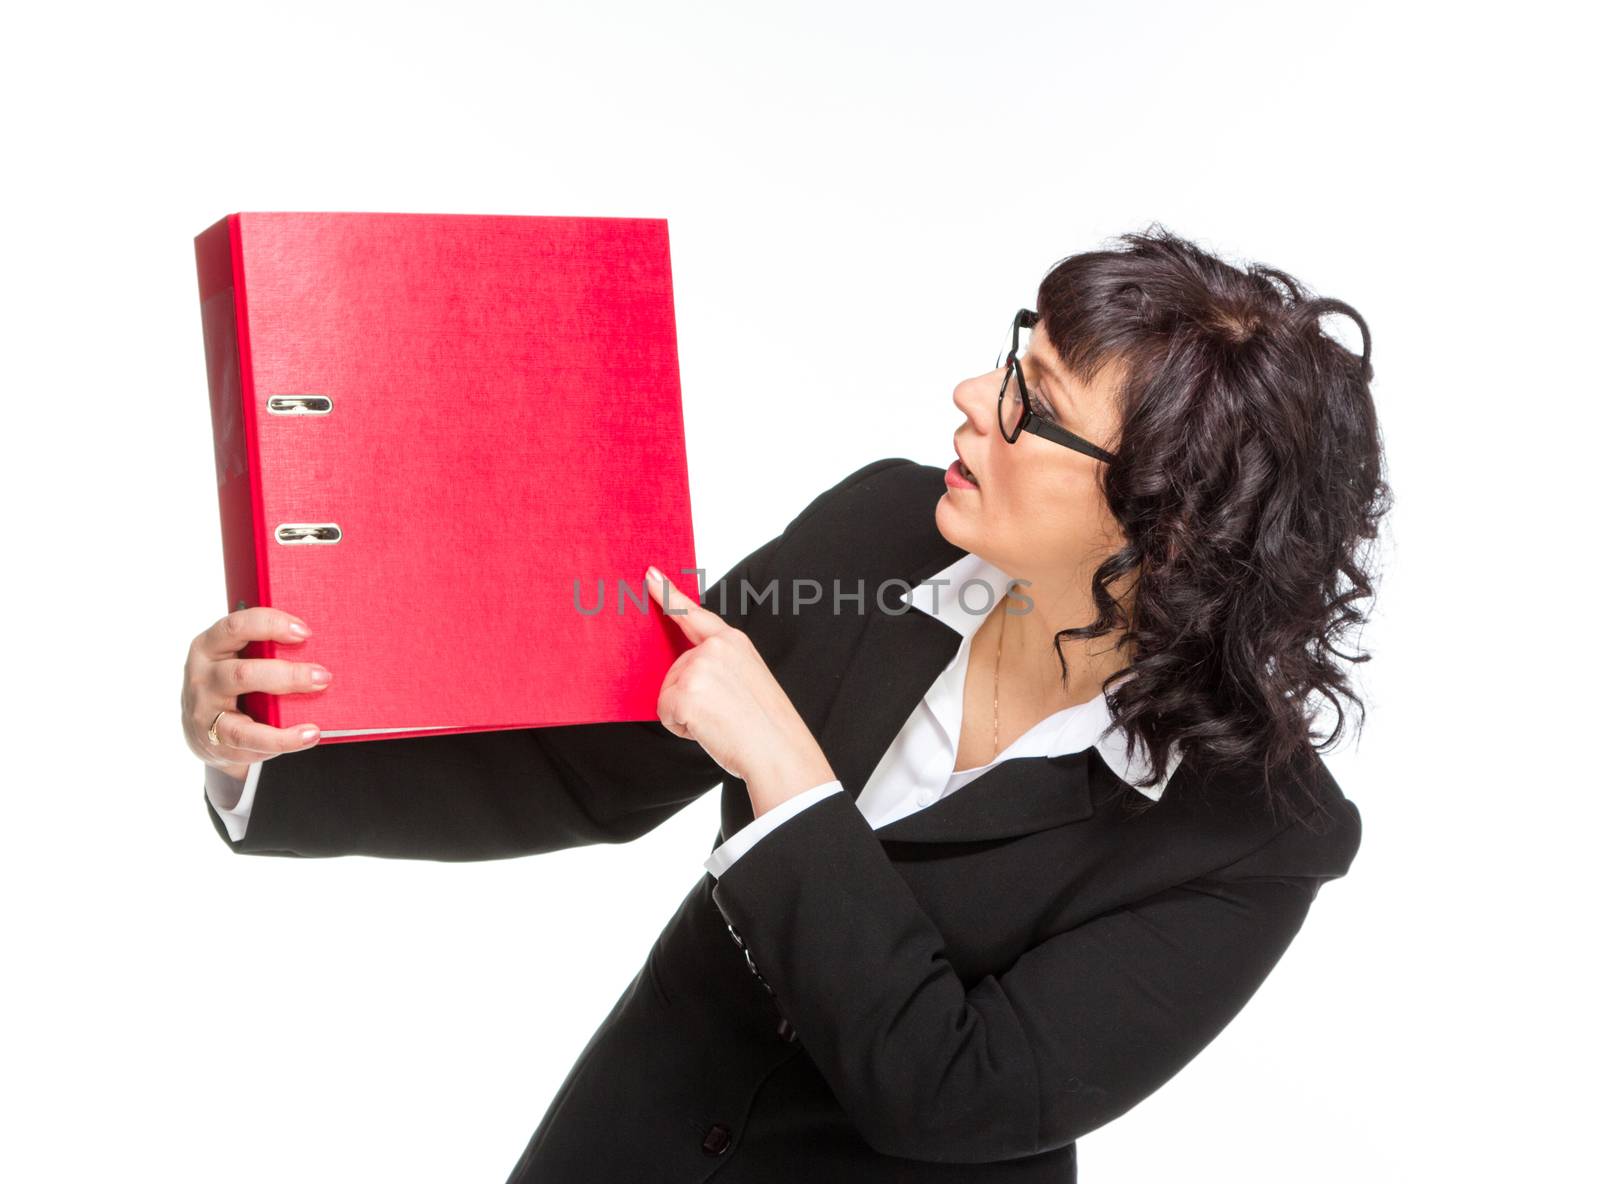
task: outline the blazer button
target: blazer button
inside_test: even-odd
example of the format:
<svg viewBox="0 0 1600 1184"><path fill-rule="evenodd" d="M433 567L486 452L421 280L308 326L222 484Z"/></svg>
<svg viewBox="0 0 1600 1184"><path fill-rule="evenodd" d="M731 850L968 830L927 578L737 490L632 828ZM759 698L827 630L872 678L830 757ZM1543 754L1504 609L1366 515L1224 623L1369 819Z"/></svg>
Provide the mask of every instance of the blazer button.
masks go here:
<svg viewBox="0 0 1600 1184"><path fill-rule="evenodd" d="M719 1155L725 1152L731 1143L731 1132L729 1127L720 1123L712 1125L707 1131L702 1142L702 1150L709 1155Z"/></svg>
<svg viewBox="0 0 1600 1184"><path fill-rule="evenodd" d="M797 1033L789 1019L785 1016L780 1021L777 1027L777 1035L784 1043L793 1043L797 1038Z"/></svg>

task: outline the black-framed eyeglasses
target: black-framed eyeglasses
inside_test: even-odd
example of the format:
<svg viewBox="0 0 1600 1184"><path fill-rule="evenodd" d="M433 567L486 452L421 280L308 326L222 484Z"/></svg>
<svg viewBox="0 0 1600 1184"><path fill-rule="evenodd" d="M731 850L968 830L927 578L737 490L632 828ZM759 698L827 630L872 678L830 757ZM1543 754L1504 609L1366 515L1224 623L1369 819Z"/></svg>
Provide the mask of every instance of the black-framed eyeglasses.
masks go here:
<svg viewBox="0 0 1600 1184"><path fill-rule="evenodd" d="M1045 413L1037 412L1024 380L1019 355L1026 352L1022 331L1033 329L1039 318L1034 310L1020 309L1012 321L1010 350L995 362L997 369L1002 363L1007 367L998 402L997 417L1002 436L1009 443L1015 443L1022 432L1026 431L1109 464L1116 456L1063 427Z"/></svg>

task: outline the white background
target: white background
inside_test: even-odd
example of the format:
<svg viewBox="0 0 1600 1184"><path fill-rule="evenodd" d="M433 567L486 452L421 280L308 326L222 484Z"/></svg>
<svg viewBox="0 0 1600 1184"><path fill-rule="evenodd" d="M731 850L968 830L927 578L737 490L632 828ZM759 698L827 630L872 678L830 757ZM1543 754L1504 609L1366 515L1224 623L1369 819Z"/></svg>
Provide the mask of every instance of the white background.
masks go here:
<svg viewBox="0 0 1600 1184"><path fill-rule="evenodd" d="M776 532L814 495L869 459L899 454L942 465L951 458L956 381L991 367L1010 318L1055 260L1156 220L1228 256L1278 265L1368 317L1396 505L1361 685L1372 713L1363 735L1326 758L1367 826L1352 874L1325 887L1299 939L1241 1017L1165 1089L1079 1144L1085 1182L1592 1179L1587 1126L1594 1042L1590 862L1597 818L1592 760L1593 191L1577 167L1593 158L1593 103L1574 6L1204 4L348 5L36 5L8 17L4 61L6 681L2 1176L9 1180L501 1182L574 1058L694 879L717 827L714 794L636 843L491 864L238 858L213 834L176 708L189 639L226 610L192 236L237 209L660 216L669 218L698 552L714 576Z"/></svg>

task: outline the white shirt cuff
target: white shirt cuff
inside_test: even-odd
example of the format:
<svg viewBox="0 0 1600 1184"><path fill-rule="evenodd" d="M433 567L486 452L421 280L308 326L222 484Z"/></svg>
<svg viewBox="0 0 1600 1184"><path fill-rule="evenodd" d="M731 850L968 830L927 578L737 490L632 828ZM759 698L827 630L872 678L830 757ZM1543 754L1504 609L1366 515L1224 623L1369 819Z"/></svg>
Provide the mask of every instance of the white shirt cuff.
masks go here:
<svg viewBox="0 0 1600 1184"><path fill-rule="evenodd" d="M237 842L243 838L246 831L263 761L258 761L250 764L238 801L231 809L224 809L218 804L217 795L224 786L238 783L236 779L230 777L214 766L206 766L206 792L212 806L223 821L232 841Z"/></svg>
<svg viewBox="0 0 1600 1184"><path fill-rule="evenodd" d="M736 859L748 850L760 839L786 820L812 804L834 793L843 792L842 782L833 780L799 793L760 815L713 850L702 866L718 879Z"/></svg>

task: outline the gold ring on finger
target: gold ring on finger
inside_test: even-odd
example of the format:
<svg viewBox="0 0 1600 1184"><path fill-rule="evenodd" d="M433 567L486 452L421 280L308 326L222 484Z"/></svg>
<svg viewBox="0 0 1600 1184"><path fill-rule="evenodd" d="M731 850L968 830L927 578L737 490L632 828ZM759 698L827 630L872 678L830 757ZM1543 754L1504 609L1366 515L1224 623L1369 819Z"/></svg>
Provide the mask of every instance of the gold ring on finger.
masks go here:
<svg viewBox="0 0 1600 1184"><path fill-rule="evenodd" d="M210 742L214 745L220 745L220 738L217 733L216 728L217 723L220 719L227 712L227 708L219 711L208 729L208 735Z"/></svg>

